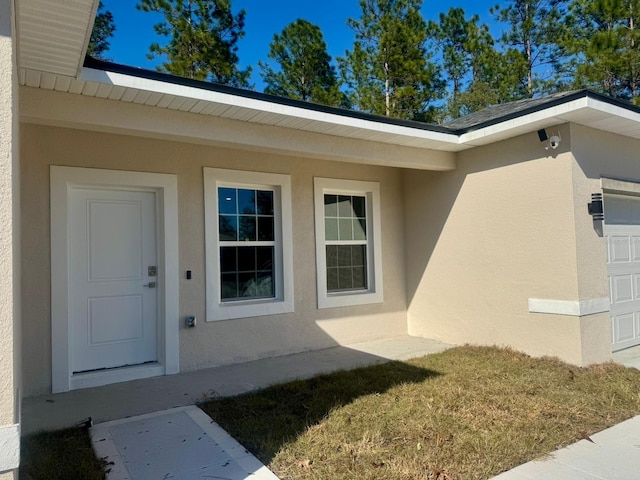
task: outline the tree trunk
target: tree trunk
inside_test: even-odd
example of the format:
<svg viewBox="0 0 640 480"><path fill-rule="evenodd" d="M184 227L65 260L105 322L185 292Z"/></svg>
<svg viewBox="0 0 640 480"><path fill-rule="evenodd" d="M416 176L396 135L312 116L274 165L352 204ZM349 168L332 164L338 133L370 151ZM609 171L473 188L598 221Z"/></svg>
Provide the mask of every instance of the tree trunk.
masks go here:
<svg viewBox="0 0 640 480"><path fill-rule="evenodd" d="M629 3L629 20L630 40L629 47L632 58L634 57L635 41L635 27L633 6L633 2L631 0ZM630 62L630 66L631 70L630 75L630 87L631 93L633 97L638 97L639 94L638 90L637 75L637 66L634 62Z"/></svg>
<svg viewBox="0 0 640 480"><path fill-rule="evenodd" d="M389 117L390 115L390 93L389 70L389 66L387 62L385 62L385 98L386 116Z"/></svg>

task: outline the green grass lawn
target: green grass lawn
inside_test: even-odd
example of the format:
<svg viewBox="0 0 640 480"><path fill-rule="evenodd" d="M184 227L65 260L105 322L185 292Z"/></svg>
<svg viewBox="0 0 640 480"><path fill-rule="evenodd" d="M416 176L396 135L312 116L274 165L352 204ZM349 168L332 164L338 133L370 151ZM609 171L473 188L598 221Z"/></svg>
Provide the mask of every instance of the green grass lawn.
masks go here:
<svg viewBox="0 0 640 480"><path fill-rule="evenodd" d="M564 446L640 413L640 371L607 363L582 370L553 359L536 359L508 350L493 348L462 347L407 362L396 362L299 381L236 397L215 400L200 406L217 422L265 463L282 479L413 479L486 479Z"/></svg>
<svg viewBox="0 0 640 480"><path fill-rule="evenodd" d="M21 453L20 480L104 480L106 463L95 458L87 430L79 428L70 428L62 430L31 435L23 438L21 446Z"/></svg>
<svg viewBox="0 0 640 480"><path fill-rule="evenodd" d="M407 362L395 362L298 381L235 397L217 399L200 405L208 414L266 464L283 480L300 479L328 480L349 479L437 480L485 479L571 443L640 413L640 371L613 364L605 364L582 369L551 359L535 359L506 349L471 347L461 347ZM105 463L94 458L86 432L74 429L26 437L23 442L21 477L34 480L103 479Z"/></svg>

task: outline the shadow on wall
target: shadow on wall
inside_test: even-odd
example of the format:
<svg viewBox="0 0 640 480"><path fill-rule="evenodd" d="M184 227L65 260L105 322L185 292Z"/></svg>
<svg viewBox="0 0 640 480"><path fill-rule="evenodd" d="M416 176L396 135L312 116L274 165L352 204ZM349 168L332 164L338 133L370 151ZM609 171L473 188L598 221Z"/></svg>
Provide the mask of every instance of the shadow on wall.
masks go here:
<svg viewBox="0 0 640 480"><path fill-rule="evenodd" d="M614 134L573 124L571 132L574 146L573 151L577 165L587 179L600 181L602 176L616 179L634 181L638 182L640 178L640 170L638 160L638 151L640 147L640 142L636 139Z"/></svg>
<svg viewBox="0 0 640 480"><path fill-rule="evenodd" d="M468 190L473 190L473 202L467 200L463 208L466 218L485 219L491 214L491 204L509 202L515 199L508 196L513 186L508 184L509 180L528 181L512 167L547 158L554 162L559 161L557 157L571 150L569 129L565 126L554 129L561 133L563 141L557 149L549 150L545 148L546 143L540 141L535 131L515 138L458 153L456 170L442 172L405 170L403 182L405 195L404 204L406 234L405 238L407 294L407 305L410 306L416 295L424 274L440 241L446 225L461 196L469 195ZM482 232L474 229L474 224L465 229L461 229L454 234L469 237L470 241ZM540 197L531 197L528 211L535 211L536 204L541 201ZM476 182L472 188L464 188L472 177ZM481 254L477 246L468 243L469 249Z"/></svg>

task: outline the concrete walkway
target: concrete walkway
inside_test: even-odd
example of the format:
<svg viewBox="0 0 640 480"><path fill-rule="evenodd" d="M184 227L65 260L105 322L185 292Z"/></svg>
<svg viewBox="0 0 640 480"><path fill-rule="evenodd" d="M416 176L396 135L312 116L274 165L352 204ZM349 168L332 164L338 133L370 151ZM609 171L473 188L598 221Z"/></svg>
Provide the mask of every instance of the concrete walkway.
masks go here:
<svg viewBox="0 0 640 480"><path fill-rule="evenodd" d="M242 480L248 479L265 480L279 480L276 476L197 407L185 407L99 424L90 429L93 446L97 456L108 462L107 480L133 480L166 479L186 480L209 479Z"/></svg>
<svg viewBox="0 0 640 480"><path fill-rule="evenodd" d="M90 416L95 424L160 411L181 406L188 406L214 397L235 395L296 379L309 378L318 374L376 364L392 360L404 360L442 351L452 346L435 341L407 336L393 338L277 357L174 375L157 377L62 393L29 398L23 400L22 435L44 430L52 430L71 426Z"/></svg>
<svg viewBox="0 0 640 480"><path fill-rule="evenodd" d="M495 477L494 480L640 480L640 415L608 429L591 436L591 441L583 440L555 452L547 459L527 463Z"/></svg>

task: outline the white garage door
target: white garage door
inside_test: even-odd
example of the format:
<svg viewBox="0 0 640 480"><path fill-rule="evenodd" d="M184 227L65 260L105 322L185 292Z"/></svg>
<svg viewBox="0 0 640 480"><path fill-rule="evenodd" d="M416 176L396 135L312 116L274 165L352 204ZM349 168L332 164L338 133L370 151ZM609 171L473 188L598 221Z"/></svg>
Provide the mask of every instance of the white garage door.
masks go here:
<svg viewBox="0 0 640 480"><path fill-rule="evenodd" d="M607 240L608 251L607 260L611 305L610 315L612 324L612 350L616 351L640 344L640 197L620 195L605 195L604 203L605 217L604 234Z"/></svg>

